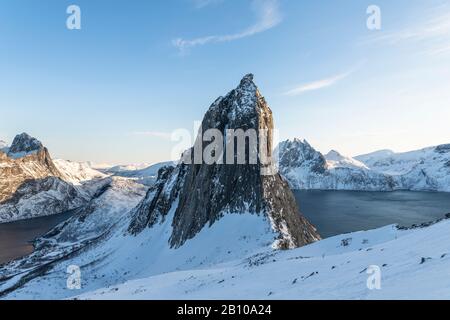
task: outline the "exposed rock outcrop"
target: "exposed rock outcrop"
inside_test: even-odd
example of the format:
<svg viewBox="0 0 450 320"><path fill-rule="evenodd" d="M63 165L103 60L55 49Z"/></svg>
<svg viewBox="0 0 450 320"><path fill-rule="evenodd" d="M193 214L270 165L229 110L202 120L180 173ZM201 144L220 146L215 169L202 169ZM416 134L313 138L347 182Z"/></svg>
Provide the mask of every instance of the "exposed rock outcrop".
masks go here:
<svg viewBox="0 0 450 320"><path fill-rule="evenodd" d="M211 164L191 164L181 163L173 171L161 170L159 181L149 192L146 198L136 210L135 218L129 229L131 233L137 234L146 226L150 227L167 215L171 208L175 210L172 223L173 231L169 242L172 247L180 247L189 239L193 238L206 226L211 226L227 214L258 214L270 224L276 237L276 246L280 248L291 248L301 246L320 239L314 227L300 215L295 199L287 184L278 173L262 174L273 165L258 154L256 163L250 164L250 141L246 140L245 156L247 164L237 164L238 152L233 153L235 161L232 165L225 160L227 144L222 155L223 165L219 162ZM251 129L256 130L258 138L256 149L265 148L266 156L271 159L273 126L272 112L253 81L253 75L247 75L241 81L238 87L223 97L218 98L211 106L205 115L197 140L204 150L209 144L202 139L204 133L210 129L217 129L225 138L229 130L241 129L245 131ZM192 149L185 153L184 161L188 155L192 161L196 150ZM260 133L265 133L268 142L261 145Z"/></svg>
<svg viewBox="0 0 450 320"><path fill-rule="evenodd" d="M26 133L21 133L23 134L20 134L15 137L11 146L9 149L8 153L11 157L12 156L16 154L23 155L28 154L26 153L36 152L44 148L44 147L40 141L30 136Z"/></svg>

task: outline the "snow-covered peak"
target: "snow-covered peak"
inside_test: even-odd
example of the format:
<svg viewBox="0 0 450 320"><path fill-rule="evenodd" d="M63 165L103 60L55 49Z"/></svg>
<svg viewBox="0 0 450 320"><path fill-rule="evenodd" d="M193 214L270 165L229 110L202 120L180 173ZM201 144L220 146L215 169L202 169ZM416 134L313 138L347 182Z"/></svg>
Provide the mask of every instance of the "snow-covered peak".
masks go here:
<svg viewBox="0 0 450 320"><path fill-rule="evenodd" d="M377 159L389 157L395 154L395 152L391 150L387 149L383 149L385 150L380 150L370 153L353 157L359 161L364 162L362 163L371 162L377 160Z"/></svg>
<svg viewBox="0 0 450 320"><path fill-rule="evenodd" d="M253 81L254 77L254 75L250 73L246 75L241 79L238 89L249 90L255 90L256 88L256 86Z"/></svg>
<svg viewBox="0 0 450 320"><path fill-rule="evenodd" d="M219 97L211 106L208 113L220 115L224 110L219 110L220 106L223 105L222 101L227 101L228 108L227 109L227 116L230 127L239 127L240 125L241 119L250 117L255 119L257 111L257 102L260 97L257 87L253 80L253 74L246 74L241 80L238 86L224 97ZM220 121L223 122L224 118Z"/></svg>
<svg viewBox="0 0 450 320"><path fill-rule="evenodd" d="M293 140L288 140L281 142L277 148L276 152L278 155L280 168L289 168L287 167L303 168L306 170L311 170L315 172L322 172L325 170L326 160L321 153L316 150L305 140L296 138Z"/></svg>
<svg viewBox="0 0 450 320"><path fill-rule="evenodd" d="M338 161L344 160L346 157L345 157L339 153L339 152L335 150L330 150L325 156L325 157L327 160Z"/></svg>
<svg viewBox="0 0 450 320"><path fill-rule="evenodd" d="M32 137L26 133L18 134L14 139L12 144L8 151L8 155L12 157L22 157L28 154L36 152L44 148L41 142L35 138Z"/></svg>
<svg viewBox="0 0 450 320"><path fill-rule="evenodd" d="M324 156L327 161L327 164L329 168L349 168L368 169L368 167L363 163L350 157L342 155L338 151L334 150L332 150Z"/></svg>
<svg viewBox="0 0 450 320"><path fill-rule="evenodd" d="M76 162L59 159L55 159L53 162L59 171L63 174L64 180L76 185L82 182L90 180L99 179L107 177L107 175L103 173L92 168L89 163L81 162Z"/></svg>
<svg viewBox="0 0 450 320"><path fill-rule="evenodd" d="M108 168L106 168L108 173L113 173L113 174L125 172L135 171L142 170L147 168L152 165L149 163L135 163L131 164L127 164L112 166Z"/></svg>

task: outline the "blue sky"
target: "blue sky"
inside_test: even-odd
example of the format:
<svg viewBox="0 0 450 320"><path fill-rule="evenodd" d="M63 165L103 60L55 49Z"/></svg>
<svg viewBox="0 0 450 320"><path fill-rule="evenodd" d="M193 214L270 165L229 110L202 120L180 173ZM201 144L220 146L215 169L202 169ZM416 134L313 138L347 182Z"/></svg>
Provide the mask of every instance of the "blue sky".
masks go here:
<svg viewBox="0 0 450 320"><path fill-rule="evenodd" d="M39 0L1 0L0 8L0 139L11 141L16 133L25 131L42 140L49 148L53 156L72 160L116 163L153 162L169 159L173 144L168 137L173 130L181 128L191 129L215 99L235 87L244 74L251 72L274 112L276 125L282 138L302 137L324 153L334 148L345 154L354 155L386 148L401 151L450 142L450 89L450 2L441 0L304 1L294 0L183 0L174 1ZM372 4L380 6L382 19L381 30L368 30L366 8ZM81 30L68 30L66 7L76 3L81 9Z"/></svg>

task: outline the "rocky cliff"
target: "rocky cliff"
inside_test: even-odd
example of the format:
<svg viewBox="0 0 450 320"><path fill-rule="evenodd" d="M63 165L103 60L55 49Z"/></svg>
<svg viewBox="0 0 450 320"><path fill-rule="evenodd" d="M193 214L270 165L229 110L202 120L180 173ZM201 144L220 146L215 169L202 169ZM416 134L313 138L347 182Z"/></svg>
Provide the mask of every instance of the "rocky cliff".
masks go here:
<svg viewBox="0 0 450 320"><path fill-rule="evenodd" d="M9 221L59 213L68 210L72 209L82 204L83 200L79 194L77 189L70 184L64 181L64 176L56 167L53 162L47 149L43 146L41 142L25 133L16 136L11 146L0 151L0 223Z"/></svg>
<svg viewBox="0 0 450 320"><path fill-rule="evenodd" d="M226 145L220 160L212 164L203 163L180 163L176 169L161 169L159 182L150 191L135 213L135 218L129 229L132 234L139 234L146 226L151 227L159 221L163 221L170 210L176 206L172 223L173 230L170 239L171 247L180 247L189 239L193 238L204 228L212 225L228 214L251 214L260 216L267 220L276 236L275 246L281 248L293 248L313 242L320 238L315 229L299 212L295 199L287 184L278 173L264 174L272 164L264 159L259 152L255 164L250 162L251 148L266 149L266 156L271 159L272 155L272 139L273 123L272 112L253 81L253 75L247 75L241 81L238 87L223 97L219 97L211 106L204 116L197 140L203 151L209 146L202 138L210 129L217 129L225 138L229 131L240 129L245 131L252 129L256 131L258 138L256 147L250 145L250 141L246 139L245 158L248 163L238 164L239 151L234 153L234 164L228 163ZM194 162L195 149L191 149L185 153ZM265 133L268 142L260 141L260 133Z"/></svg>

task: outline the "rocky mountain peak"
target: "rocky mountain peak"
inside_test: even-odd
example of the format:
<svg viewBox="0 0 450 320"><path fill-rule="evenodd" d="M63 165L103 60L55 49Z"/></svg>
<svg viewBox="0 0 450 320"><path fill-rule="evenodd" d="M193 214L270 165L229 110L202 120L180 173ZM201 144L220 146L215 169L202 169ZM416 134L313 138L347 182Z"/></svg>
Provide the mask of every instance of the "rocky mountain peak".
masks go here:
<svg viewBox="0 0 450 320"><path fill-rule="evenodd" d="M300 214L294 197L287 184L278 173L262 175L264 166L259 155L255 164L220 163L206 164L191 164L181 163L171 172L160 176L161 182L151 190L144 201L138 206L134 221L130 226L129 231L134 234L141 232L145 226L151 227L158 221L163 221L170 211L174 210L170 243L171 247L180 247L188 240L194 238L203 228L220 222L224 215L233 214L245 214L256 215L266 220L275 235L275 246L279 248L291 248L301 246L320 239L314 227ZM273 121L271 110L253 82L253 74L245 75L237 88L214 102L204 116L200 134L209 129L219 130L225 137L229 129L253 130L267 132L267 152L271 157ZM246 148L246 159L248 159L248 148ZM258 138L258 150L261 142ZM203 149L208 145L202 143Z"/></svg>
<svg viewBox="0 0 450 320"><path fill-rule="evenodd" d="M20 134L15 137L11 146L9 149L9 154L26 154L32 152L38 151L44 148L44 147L40 141L35 138L32 137L26 133L21 133L23 134Z"/></svg>
<svg viewBox="0 0 450 320"><path fill-rule="evenodd" d="M323 173L326 168L326 160L324 156L319 152L314 149L306 140L301 140L296 137L293 141L289 140L280 143L278 147L279 165L280 169L295 167L300 168L308 168L314 172L319 173Z"/></svg>
<svg viewBox="0 0 450 320"><path fill-rule="evenodd" d="M255 90L256 88L256 86L254 82L253 83L254 75L250 73L246 75L241 79L238 89L239 88L250 90Z"/></svg>

